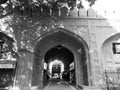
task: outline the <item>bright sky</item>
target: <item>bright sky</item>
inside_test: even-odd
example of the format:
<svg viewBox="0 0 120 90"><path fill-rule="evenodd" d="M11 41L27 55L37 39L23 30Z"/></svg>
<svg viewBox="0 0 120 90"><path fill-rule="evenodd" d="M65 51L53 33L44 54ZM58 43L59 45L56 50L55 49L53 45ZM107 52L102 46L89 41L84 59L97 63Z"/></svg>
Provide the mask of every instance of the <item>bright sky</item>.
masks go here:
<svg viewBox="0 0 120 90"><path fill-rule="evenodd" d="M97 0L94 6L93 5L94 10L98 11L98 14L100 14L100 12L105 11L109 12L107 13L112 13L114 10L116 15L114 16L120 17L120 0Z"/></svg>
<svg viewBox="0 0 120 90"><path fill-rule="evenodd" d="M64 70L64 66L63 62L62 62L58 60L56 60L52 61L49 65L50 73L52 73L52 69L53 65L58 64L62 65L61 66L61 72L65 71Z"/></svg>
<svg viewBox="0 0 120 90"><path fill-rule="evenodd" d="M110 9L115 10L113 9L119 10L120 8L120 0L97 0L95 4L97 7L95 8L99 9L103 9L104 11L104 9L108 10L112 10Z"/></svg>

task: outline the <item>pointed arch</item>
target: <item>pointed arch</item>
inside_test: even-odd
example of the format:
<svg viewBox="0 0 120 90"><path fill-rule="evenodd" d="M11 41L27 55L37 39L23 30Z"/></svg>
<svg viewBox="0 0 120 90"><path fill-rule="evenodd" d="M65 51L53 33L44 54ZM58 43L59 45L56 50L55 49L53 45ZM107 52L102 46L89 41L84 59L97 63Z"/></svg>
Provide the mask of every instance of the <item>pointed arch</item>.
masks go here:
<svg viewBox="0 0 120 90"><path fill-rule="evenodd" d="M110 70L116 70L118 68L119 64L115 64L115 63L120 61L119 60L120 56L119 58L118 55L114 53L115 48L114 47L114 43L118 43L119 45L120 41L120 33L116 33L118 34L115 34L111 36L104 41L102 45L102 50L103 58L103 62L105 66L102 68Z"/></svg>
<svg viewBox="0 0 120 90"><path fill-rule="evenodd" d="M65 35L69 37L71 37L77 41L77 42L81 43L81 45L86 47L85 50L85 51L89 51L89 49L88 45L84 39L85 38L83 38L76 34L68 30L61 28L57 28L57 29L49 31L50 32L47 32L39 37L39 39L38 37L36 41L38 42L36 42L34 51L40 50L36 47L40 47L39 46L41 42L42 41L47 37L52 36L50 35L55 35L60 34L65 36ZM52 46L53 47L56 45ZM64 38L63 37L63 39L64 39Z"/></svg>
<svg viewBox="0 0 120 90"><path fill-rule="evenodd" d="M80 77L79 78L79 79L77 78L76 81L76 85L82 85L80 84L87 85L91 85L91 79L88 77L91 77L91 70L89 55L89 50L88 46L86 42L83 38L78 35L77 35L74 33L69 31L62 28L59 28L55 30L52 30L44 34L37 39L36 45L34 51L33 69L32 81L32 85L34 86L39 85L39 84L43 82L43 80L41 80L41 78L43 75L42 71L43 69L44 55L45 57L46 52L52 48L58 45L62 45L66 47L71 51L74 53L75 57L76 76L76 77ZM83 69L82 64L81 65L80 67L79 63L82 63L87 66L83 67L86 69L84 70ZM41 84L41 88L43 85ZM81 72L78 71L81 70ZM85 71L86 72L82 72L84 71Z"/></svg>

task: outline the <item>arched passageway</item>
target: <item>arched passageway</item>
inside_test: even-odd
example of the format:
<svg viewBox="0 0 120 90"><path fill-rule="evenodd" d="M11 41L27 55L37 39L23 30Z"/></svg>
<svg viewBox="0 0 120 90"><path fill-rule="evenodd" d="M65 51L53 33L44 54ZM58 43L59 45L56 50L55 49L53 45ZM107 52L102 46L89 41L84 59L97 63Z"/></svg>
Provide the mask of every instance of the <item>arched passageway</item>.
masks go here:
<svg viewBox="0 0 120 90"><path fill-rule="evenodd" d="M80 37L66 30L61 29L57 29L49 32L48 33L41 36L36 45L34 54L33 67L32 82L32 86L37 86L38 84L41 88L42 87L46 84L46 80L48 80L47 75L47 74L49 70L49 62L57 60L63 62L64 66L64 71L68 71L72 70L74 71L68 74L69 75L68 82L72 82L72 84L79 85L88 85L89 83L89 77L88 77L90 74L90 67L88 51L88 47L85 41ZM53 71L55 72L51 73L54 77L54 73L57 72L58 71L52 70ZM59 66L60 65L57 65L57 69ZM61 71L59 70L58 70L59 73ZM73 78L73 82L72 80Z"/></svg>
<svg viewBox="0 0 120 90"><path fill-rule="evenodd" d="M72 84L75 84L75 74L74 59L74 54L68 49L64 46L62 45L58 45L52 48L46 53L45 57L45 61L44 61L46 64L47 68L44 69L45 73L44 71L44 83L45 85L48 81L48 80L53 78L60 79L65 79L63 80L67 81ZM49 74L46 73L49 72ZM48 79L47 77L48 75Z"/></svg>

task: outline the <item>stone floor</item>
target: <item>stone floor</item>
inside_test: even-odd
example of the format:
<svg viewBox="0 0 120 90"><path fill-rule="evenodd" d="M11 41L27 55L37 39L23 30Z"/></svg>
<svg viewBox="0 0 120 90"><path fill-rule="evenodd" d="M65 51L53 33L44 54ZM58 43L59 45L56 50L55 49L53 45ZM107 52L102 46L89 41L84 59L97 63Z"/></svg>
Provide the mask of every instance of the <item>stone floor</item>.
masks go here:
<svg viewBox="0 0 120 90"><path fill-rule="evenodd" d="M44 88L42 89L45 90L78 90L73 86L71 85L67 82L63 80L57 79L54 79L50 80L49 84Z"/></svg>

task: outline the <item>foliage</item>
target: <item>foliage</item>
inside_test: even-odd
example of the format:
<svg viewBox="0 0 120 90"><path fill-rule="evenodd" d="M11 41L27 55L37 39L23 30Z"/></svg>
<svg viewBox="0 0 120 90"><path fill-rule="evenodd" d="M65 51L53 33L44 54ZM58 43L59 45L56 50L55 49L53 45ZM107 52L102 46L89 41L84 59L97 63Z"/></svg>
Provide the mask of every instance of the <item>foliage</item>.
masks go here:
<svg viewBox="0 0 120 90"><path fill-rule="evenodd" d="M11 55L14 56L15 56L16 52L14 45L14 41L15 42L12 38L5 34L1 32L0 33L0 60L1 58L8 59L8 56L10 59Z"/></svg>
<svg viewBox="0 0 120 90"><path fill-rule="evenodd" d="M9 32L10 34L12 31L12 35L14 35L14 40L16 40L18 46L17 46L20 50L21 48L25 49L30 50L30 51L34 49L32 47L36 41L38 37L46 31L48 31L56 28L61 26L61 23L57 23L58 20L61 20L62 16L63 18L69 15L70 10L75 9L73 8L77 7L77 9L84 8L84 4L83 6L82 2L85 1L89 2L89 5L92 6L96 0L0 0L0 18L1 20L5 18L3 25L7 24L7 29L6 27L5 32ZM51 18L47 23L42 20L44 16L45 19L46 17ZM11 52L14 53L12 49L10 48ZM11 45L9 44L8 46L12 46L12 43Z"/></svg>
<svg viewBox="0 0 120 90"><path fill-rule="evenodd" d="M1 52L3 56L4 55L6 58L6 55L10 53L13 56L17 56L16 49L15 51L16 47L15 48L14 43L16 43L18 50L19 51L21 50L19 49L32 51L35 44L35 43L41 35L50 30L52 30L59 27L62 27L62 21L58 23L59 19L58 17L64 17L69 15L70 10L72 10L77 7L77 9L84 8L84 6L81 1L85 1L89 2L89 6L92 6L96 0L0 0L0 20L4 19L4 23L3 21L1 26L1 21L0 24L0 31L4 32L3 31L1 27L3 24L4 26L7 25L4 31L5 32L6 32L13 35L13 39L10 38L10 37L3 33L0 33L0 41L3 41L4 46L3 51L5 52ZM8 74L1 76L0 81L3 82L1 85L8 83L6 82L11 82L11 81L13 77L10 77L10 80ZM52 18L50 19L46 19L49 21L47 22L44 21L46 17ZM44 19L42 18L45 17ZM1 59L1 55L0 57ZM59 13L60 12L62 13Z"/></svg>
<svg viewBox="0 0 120 90"><path fill-rule="evenodd" d="M31 17L36 11L39 11L39 15L43 17L47 13L47 14L46 18L48 15L49 14L52 18L53 14L51 16L51 11L55 13L61 8L63 7L67 7L66 8L71 10L72 9L77 6L78 10L79 8L83 8L85 6L81 3L84 1L88 1L90 6L92 6L95 2L97 0L0 0L0 18L2 18L8 15L15 14L23 15L25 12L28 16L28 13ZM44 13L45 13L45 14L41 14Z"/></svg>

